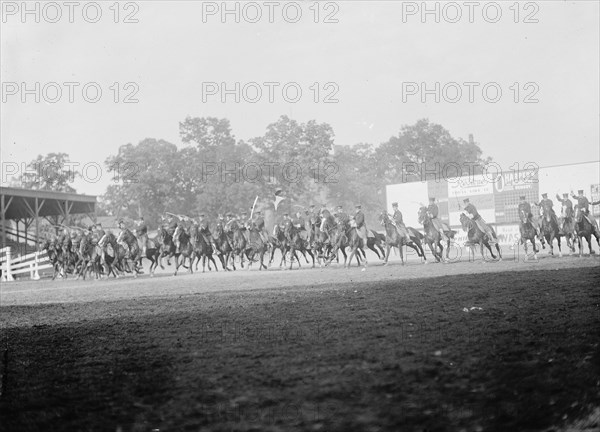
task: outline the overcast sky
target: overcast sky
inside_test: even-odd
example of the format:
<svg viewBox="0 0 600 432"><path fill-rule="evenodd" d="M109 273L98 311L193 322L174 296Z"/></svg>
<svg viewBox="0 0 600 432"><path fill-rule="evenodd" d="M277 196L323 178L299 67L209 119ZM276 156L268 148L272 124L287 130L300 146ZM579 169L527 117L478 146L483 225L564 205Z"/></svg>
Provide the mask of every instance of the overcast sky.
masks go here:
<svg viewBox="0 0 600 432"><path fill-rule="evenodd" d="M440 24L433 15L420 16L421 2L348 2L324 3L302 2L302 15L297 23L293 6L283 12L283 2L274 7L273 23L269 23L269 6L258 1L262 16L258 23L243 22L256 16L257 8L239 6L241 23L235 23L235 15L208 14L218 3L152 1L121 5L117 24L109 3L101 3L102 16L97 23L89 23L82 17L82 5L74 10L73 23L69 23L69 8L61 5L62 19L52 24L56 10L40 8L40 23L35 23L35 14L21 16L21 2L3 2L1 65L3 92L1 119L1 162L26 162L48 152L67 152L73 161L102 163L123 144L136 143L150 136L181 144L177 124L187 116L229 118L236 138L245 140L264 134L266 126L284 113L302 122L312 119L331 124L336 134L336 144L351 145L360 142L378 144L397 134L401 127L425 117L446 127L455 137L467 138L471 132L485 153L506 169L515 163L534 162L541 166L599 160L599 75L599 1L521 3L511 9L512 2L500 2L502 15L494 24L496 9L484 2L474 9L471 24L468 7L461 1L449 6L440 2ZM258 103L235 102L232 94L223 104L219 95L203 95L203 83L237 83L259 82L264 93ZM47 101L55 96L53 87L37 104L31 94L23 104L20 93L14 94L13 82L35 89L35 83L61 82L62 97L56 104ZM456 81L464 93L456 104L449 101L457 95L450 85L437 104L431 94L423 104L420 94L406 95L411 82L424 83L431 89ZM80 193L102 194L111 177L105 171L99 182L76 185ZM84 101L81 88L90 81L103 90L98 103ZM303 90L299 101L293 104L284 99L281 88L288 82ZM128 81L136 84L135 104L122 101L135 87L122 88ZM484 99L481 88L488 82L488 100L496 97L495 88L503 90L496 104ZM267 82L277 82L273 103L269 103ZM71 104L65 82L78 82ZM472 104L464 82L475 82ZM114 82L120 83L119 102L114 103ZM92 21L96 12L89 6L86 17ZM456 23L450 23L459 9L463 17ZM318 101L314 102L316 83L320 86ZM338 103L323 103L327 94ZM518 103L514 102L516 86L519 82ZM123 23L127 15L138 23ZM538 103L523 103L527 95ZM296 96L290 86L287 97ZM338 23L325 23L326 17ZM248 97L256 96L251 88Z"/></svg>

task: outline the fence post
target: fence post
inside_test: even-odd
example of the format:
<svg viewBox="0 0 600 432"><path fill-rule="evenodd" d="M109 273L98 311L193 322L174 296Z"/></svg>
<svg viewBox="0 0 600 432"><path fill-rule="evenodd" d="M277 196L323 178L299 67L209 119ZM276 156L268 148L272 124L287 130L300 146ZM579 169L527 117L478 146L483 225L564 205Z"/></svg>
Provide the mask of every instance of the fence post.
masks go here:
<svg viewBox="0 0 600 432"><path fill-rule="evenodd" d="M38 270L39 252L37 251L35 252L34 265L34 270L33 275L31 279L35 280L39 280L40 278Z"/></svg>
<svg viewBox="0 0 600 432"><path fill-rule="evenodd" d="M9 246L6 251L6 265L4 270L4 274L2 278L3 282L13 281L14 279L11 272L11 250Z"/></svg>

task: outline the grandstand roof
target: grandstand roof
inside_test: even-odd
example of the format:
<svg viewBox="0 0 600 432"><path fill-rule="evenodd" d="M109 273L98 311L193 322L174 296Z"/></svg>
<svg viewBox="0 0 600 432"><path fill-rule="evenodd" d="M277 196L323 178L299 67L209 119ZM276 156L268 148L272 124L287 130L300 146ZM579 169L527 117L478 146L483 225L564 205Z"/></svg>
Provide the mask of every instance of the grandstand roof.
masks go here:
<svg viewBox="0 0 600 432"><path fill-rule="evenodd" d="M96 196L41 190L36 190L7 187L0 187L0 192L2 219L12 219L33 218L37 216L43 217L50 216L64 216L72 214L91 214L95 212Z"/></svg>

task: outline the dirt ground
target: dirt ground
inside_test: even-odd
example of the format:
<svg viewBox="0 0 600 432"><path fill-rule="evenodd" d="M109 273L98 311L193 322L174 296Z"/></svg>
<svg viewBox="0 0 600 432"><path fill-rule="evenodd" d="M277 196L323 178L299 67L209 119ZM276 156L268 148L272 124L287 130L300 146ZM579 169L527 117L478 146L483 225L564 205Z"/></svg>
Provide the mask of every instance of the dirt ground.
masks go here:
<svg viewBox="0 0 600 432"><path fill-rule="evenodd" d="M0 289L1 361L0 430L11 431L291 431L511 431L561 430L579 419L588 419L577 427L600 429L600 419L590 421L590 415L600 404L600 259L593 257L544 258L537 262L521 262L433 264L373 265L366 270L333 268L295 271L253 271L97 281L48 281L4 283Z"/></svg>

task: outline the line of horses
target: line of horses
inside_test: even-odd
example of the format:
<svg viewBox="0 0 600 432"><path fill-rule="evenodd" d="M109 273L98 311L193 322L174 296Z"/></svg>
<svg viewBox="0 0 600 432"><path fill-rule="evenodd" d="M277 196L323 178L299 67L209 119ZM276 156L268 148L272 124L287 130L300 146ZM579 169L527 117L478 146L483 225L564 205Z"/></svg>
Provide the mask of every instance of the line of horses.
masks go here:
<svg viewBox="0 0 600 432"><path fill-rule="evenodd" d="M410 240L400 233L387 211L379 213L378 220L384 231L383 235L371 229L365 245L355 226L338 223L327 225L321 231L321 223L316 215L311 216L303 226L297 226L290 220L275 226L270 236L260 232L250 221L227 230L220 221L209 235L201 232L197 224L178 224L173 233L161 225L154 238L147 238L145 252L141 240L126 228L117 236L109 231L96 240L93 233L82 231L75 238L67 237L61 242L54 238L45 241L40 247L46 250L54 268L53 279L60 275L65 278L69 274L85 279L91 272L97 279L104 275L117 277L128 273L136 276L142 272L142 258L150 261L149 273L152 277L157 267L164 270L163 259L170 265L173 258L175 266L174 275L183 267L193 274L202 262L202 272L218 270L216 258L225 272L258 264L259 270L268 269L264 258L269 258L267 265L272 266L276 251L281 252L279 266L292 269L294 264L301 268L301 256L307 264L326 266L343 256L345 268L355 259L359 266L367 266L366 249L370 249L387 265L392 248L396 248L403 266L405 262L403 252L404 246L412 248L423 262L428 263L424 248L426 245L437 263L448 261L451 243L457 232L453 230L444 231L444 237L436 228L425 207L419 208L418 219L423 231L406 226ZM560 237L564 236L573 253L575 243L579 243L582 254L581 239L585 238L592 253L590 236L595 234L589 222L584 218L563 221L562 231L551 216L542 219L542 236L553 255L553 241L557 240L560 254ZM485 260L484 248L488 250L493 259L503 259L496 234L492 227L493 240L489 238L473 220L462 214L460 218L461 226L467 237L466 245L474 257L476 246ZM521 241L527 254L527 240L531 243L537 255L536 230L525 215L521 215Z"/></svg>
<svg viewBox="0 0 600 432"><path fill-rule="evenodd" d="M598 244L600 247L600 234L589 221L581 212L577 205L575 206L573 216L569 217L563 217L561 221L552 213L544 213L543 209L537 219L537 224L540 228L540 234L539 236L532 222L524 211L519 212L520 224L520 231L521 237L520 242L523 246L526 254L528 253L528 241L532 246L535 260L539 251L536 245L536 238L540 238L539 239L544 249L546 244L550 247L549 253L554 256L554 241L556 241L559 249L559 256L562 256L561 236L565 239L570 250L571 254L575 254L575 247L577 244L579 251L579 257L583 255L585 245L583 241L584 239L587 243L589 254L594 254L592 247L592 237L595 237Z"/></svg>

